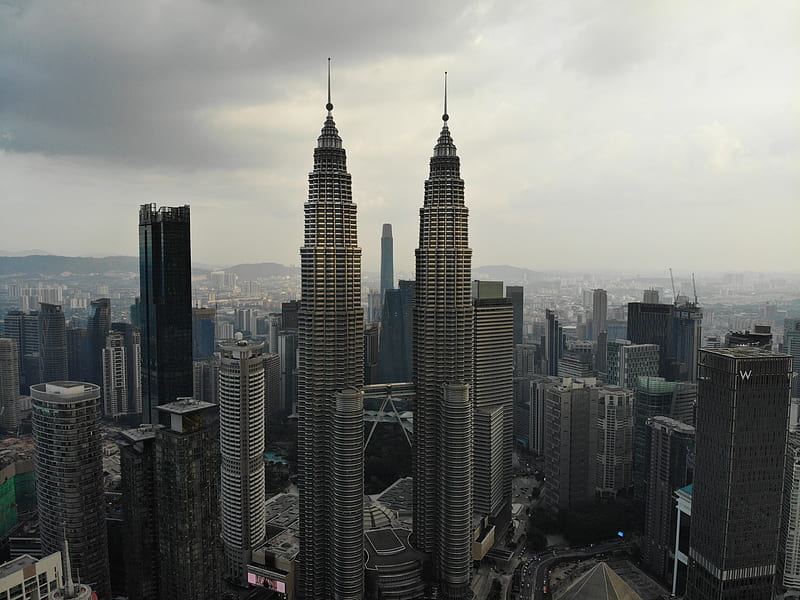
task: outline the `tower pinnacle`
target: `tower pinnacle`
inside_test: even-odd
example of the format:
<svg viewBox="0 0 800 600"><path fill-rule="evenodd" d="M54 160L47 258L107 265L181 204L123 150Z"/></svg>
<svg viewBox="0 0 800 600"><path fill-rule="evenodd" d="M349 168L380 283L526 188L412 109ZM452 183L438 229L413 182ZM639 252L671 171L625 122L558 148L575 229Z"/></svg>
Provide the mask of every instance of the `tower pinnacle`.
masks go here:
<svg viewBox="0 0 800 600"><path fill-rule="evenodd" d="M332 58L328 57L327 80L328 102L327 100L326 108L329 113L332 111L333 107L331 100L331 86L330 67L331 59Z"/></svg>
<svg viewBox="0 0 800 600"><path fill-rule="evenodd" d="M447 110L447 71L444 74L444 111L442 117L442 119L445 123L450 119Z"/></svg>

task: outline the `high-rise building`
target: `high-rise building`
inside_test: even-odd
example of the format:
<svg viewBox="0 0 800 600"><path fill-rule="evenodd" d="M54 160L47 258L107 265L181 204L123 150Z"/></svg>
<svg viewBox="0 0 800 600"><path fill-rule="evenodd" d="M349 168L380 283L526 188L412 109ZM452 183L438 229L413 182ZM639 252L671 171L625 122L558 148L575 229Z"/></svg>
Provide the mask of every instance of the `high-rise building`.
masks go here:
<svg viewBox="0 0 800 600"><path fill-rule="evenodd" d="M214 404L218 404L219 376L219 362L215 356L207 359L193 361L193 373L194 399Z"/></svg>
<svg viewBox="0 0 800 600"><path fill-rule="evenodd" d="M430 161L430 174L425 183L424 203L420 211L419 247L416 251L416 291L413 309L413 377L416 388L413 440L414 520L413 542L418 549L432 555L432 575L440 596L448 600L457 600L469 597L472 559L472 406L471 393L473 353L473 310L470 296L471 252L468 243L468 210L464 203L464 183L460 176L460 163L448 126L448 116L445 109L442 129Z"/></svg>
<svg viewBox="0 0 800 600"><path fill-rule="evenodd" d="M728 332L725 336L723 345L727 348L745 347L756 348L767 350L772 350L772 334L770 325L757 324L753 326L753 330L737 331Z"/></svg>
<svg viewBox="0 0 800 600"><path fill-rule="evenodd" d="M124 342L126 362L128 401L127 405L130 414L142 413L142 387L141 364L141 337L140 330L131 324L122 322L111 322L111 331L122 335Z"/></svg>
<svg viewBox="0 0 800 600"><path fill-rule="evenodd" d="M675 305L642 303L634 302L628 304L628 316L627 337L633 344L657 344L659 348L659 376L675 381L694 381L696 377L697 356L702 338L701 326L703 313L701 308L692 302L685 301Z"/></svg>
<svg viewBox="0 0 800 600"><path fill-rule="evenodd" d="M281 305L281 328L288 331L296 331L298 327L298 318L300 307L300 301L294 300L293 301L283 302Z"/></svg>
<svg viewBox="0 0 800 600"><path fill-rule="evenodd" d="M264 541L266 529L264 505L265 497L265 469L264 460L265 436L265 387L263 343L241 340L234 343L220 345L219 394L221 447L222 538L225 551L225 577L247 587L247 565L251 557L251 551Z"/></svg>
<svg viewBox="0 0 800 600"><path fill-rule="evenodd" d="M84 381L88 380L87 358L89 353L88 346L88 332L87 328L68 327L66 331L67 343L67 367L69 379L75 381Z"/></svg>
<svg viewBox="0 0 800 600"><path fill-rule="evenodd" d="M215 348L215 332L216 308L203 308L197 307L192 309L192 351L193 359L209 358L213 355Z"/></svg>
<svg viewBox="0 0 800 600"><path fill-rule="evenodd" d="M333 425L337 409L337 395L347 389L364 387L364 317L361 305L361 250L357 242L356 205L352 202L351 177L346 168L346 154L332 115L333 104L328 99L326 119L314 151L314 167L309 176L309 194L305 209L305 235L301 253L301 297L298 318L298 445L300 508L300 596L308 600L321 598L360 599L363 594L363 521L361 511L357 515L337 509L341 493L363 488L363 464L344 475L345 481L334 481L335 451ZM345 539L348 543L346 555L335 555Z"/></svg>
<svg viewBox="0 0 800 600"><path fill-rule="evenodd" d="M547 386L545 394L543 433L543 452L545 459L544 471L547 479L544 500L546 506L553 510L581 509L591 505L595 499L595 480L598 430L597 426L599 389L594 378L581 380L563 379L560 385Z"/></svg>
<svg viewBox="0 0 800 600"><path fill-rule="evenodd" d="M643 295L643 303L650 304L659 304L659 290L650 288L650 289L644 290Z"/></svg>
<svg viewBox="0 0 800 600"><path fill-rule="evenodd" d="M157 208L154 203L140 206L139 216L141 344L142 350L142 420L146 423L158 422L157 405L175 401L179 397L191 397L193 387L192 372L191 250L190 243L190 206Z"/></svg>
<svg viewBox="0 0 800 600"><path fill-rule="evenodd" d="M410 328L405 321L406 317L402 301L402 291L398 289L387 289L384 296L381 320L377 375L379 383L391 383L406 382L411 380L410 341L406 334Z"/></svg>
<svg viewBox="0 0 800 600"><path fill-rule="evenodd" d="M635 401L633 474L634 482L634 502L640 515L644 515L647 496L647 487L652 461L650 453L651 432L647 421L654 416L665 416L689 425L694 425L694 407L697 396L697 384L685 382L671 382L659 377L639 377L634 387Z"/></svg>
<svg viewBox="0 0 800 600"><path fill-rule="evenodd" d="M659 359L659 347L655 344L633 344L628 340L614 340L607 343L607 357L606 380L609 384L616 385L629 389L633 389L638 377L654 377L658 375Z"/></svg>
<svg viewBox="0 0 800 600"><path fill-rule="evenodd" d="M474 334L473 401L474 412L473 427L473 511L485 515L502 531L510 523L511 511L511 487L513 475L513 398L514 394L513 363L514 308L511 299L502 297L503 287L501 282L477 282L473 283ZM497 288L479 284L498 283Z"/></svg>
<svg viewBox="0 0 800 600"><path fill-rule="evenodd" d="M265 381L265 420L268 426L272 424L284 411L282 404L281 387L281 358L279 354L275 353L266 353L264 357Z"/></svg>
<svg viewBox="0 0 800 600"><path fill-rule="evenodd" d="M120 448L121 485L123 509L123 529L126 594L130 600L152 600L158 598L160 583L160 566L156 523L159 517L156 506L157 490L155 437L160 425L143 425L138 428L122 431L118 444Z"/></svg>
<svg viewBox="0 0 800 600"><path fill-rule="evenodd" d="M542 355L542 373L551 376L558 376L558 363L564 352L564 342L563 329L559 324L558 318L553 311L546 309L546 325L545 332L542 343L543 350Z"/></svg>
<svg viewBox="0 0 800 600"><path fill-rule="evenodd" d="M236 332L245 332L251 335L255 333L256 329L256 325L257 311L253 309L240 309L236 308L234 314L235 328Z"/></svg>
<svg viewBox="0 0 800 600"><path fill-rule="evenodd" d="M514 344L519 344L523 343L523 318L524 296L524 290L523 286L506 286L505 291L506 298L510 299L513 307L514 327Z"/></svg>
<svg viewBox="0 0 800 600"><path fill-rule="evenodd" d="M142 409L141 400L140 373L140 348L138 331L126 323L115 324L115 326L122 326L122 330L114 329L108 334L106 345L101 354L103 369L103 416L115 418L126 415L140 414Z"/></svg>
<svg viewBox="0 0 800 600"><path fill-rule="evenodd" d="M381 248L381 261L380 284L380 290L382 299L387 289L394 289L393 248L392 225L387 223L382 225Z"/></svg>
<svg viewBox="0 0 800 600"><path fill-rule="evenodd" d="M288 414L290 414L297 410L298 390L298 336L297 332L283 331L278 337L278 347L277 351L280 357L281 363L281 402L282 410Z"/></svg>
<svg viewBox="0 0 800 600"><path fill-rule="evenodd" d="M7 432L15 432L20 422L19 366L19 353L17 340L10 338L0 338L0 428Z"/></svg>
<svg viewBox="0 0 800 600"><path fill-rule="evenodd" d="M39 350L40 380L45 382L54 381L67 381L67 353L65 316L60 305L41 303L38 317L39 331Z"/></svg>
<svg viewBox="0 0 800 600"><path fill-rule="evenodd" d="M647 496L644 535L642 539L642 552L643 560L650 570L666 580L670 580L673 572L677 512L675 508L674 491L692 483L694 464L694 427L665 416L655 416L647 419L647 426L651 437L650 448L650 461L646 486Z"/></svg>
<svg viewBox="0 0 800 600"><path fill-rule="evenodd" d="M178 600L217 600L220 596L220 575L223 564L220 537L220 456L219 411L217 406L190 398L185 398L158 406L161 428L156 429L155 456L157 535L157 543L159 554L159 573L160 597Z"/></svg>
<svg viewBox="0 0 800 600"><path fill-rule="evenodd" d="M786 353L793 357L793 373L794 371L792 397L800 397L800 376L796 375L800 372L800 318L784 319L784 344Z"/></svg>
<svg viewBox="0 0 800 600"><path fill-rule="evenodd" d="M634 406L633 391L615 386L604 386L600 391L597 403L597 435L598 441L595 472L597 493L602 498L616 497L617 493L628 491L632 485L632 453Z"/></svg>
<svg viewBox="0 0 800 600"><path fill-rule="evenodd" d="M592 332L592 339L597 342L598 336L601 332L607 331L607 292L603 289L594 289L593 293Z"/></svg>
<svg viewBox="0 0 800 600"><path fill-rule="evenodd" d="M692 518L686 598L692 600L728 598L770 599L775 577L784 470L790 386L791 357L753 348L700 350L698 385L695 476L693 485Z"/></svg>
<svg viewBox="0 0 800 600"><path fill-rule="evenodd" d="M43 554L60 551L65 533L71 550L73 575L91 586L100 599L107 600L111 595L103 484L102 442L100 428L99 386L89 383L58 381L31 386L31 393L33 400L33 433L36 462L36 489L39 520L39 531Z"/></svg>
<svg viewBox="0 0 800 600"><path fill-rule="evenodd" d="M778 563L779 587L792 592L785 597L796 597L800 591L800 425L797 421L800 402L797 398L793 398L790 413L790 420L785 461L784 482L780 538L778 548Z"/></svg>
<svg viewBox="0 0 800 600"><path fill-rule="evenodd" d="M378 378L379 346L381 326L380 322L374 322L365 324L364 333L364 380L366 385L374 384L379 382Z"/></svg>
<svg viewBox="0 0 800 600"><path fill-rule="evenodd" d="M101 298L91 302L87 321L88 341L88 348L87 363L88 377L87 381L100 385L104 393L103 383L104 371L103 352L107 345L107 337L110 331L111 315L110 298Z"/></svg>

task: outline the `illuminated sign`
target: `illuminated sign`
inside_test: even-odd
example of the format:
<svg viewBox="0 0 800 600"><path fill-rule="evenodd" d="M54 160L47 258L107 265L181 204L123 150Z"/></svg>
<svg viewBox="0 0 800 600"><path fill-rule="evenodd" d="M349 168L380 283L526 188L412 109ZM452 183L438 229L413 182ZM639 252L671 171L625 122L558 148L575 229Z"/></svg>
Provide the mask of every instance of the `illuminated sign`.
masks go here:
<svg viewBox="0 0 800 600"><path fill-rule="evenodd" d="M285 583L280 581L275 580L253 573L248 572L248 582L249 584L265 588L274 591L282 593L286 593Z"/></svg>
<svg viewBox="0 0 800 600"><path fill-rule="evenodd" d="M739 371L739 374L742 381L748 380L751 378L752 374L752 370L748 371Z"/></svg>

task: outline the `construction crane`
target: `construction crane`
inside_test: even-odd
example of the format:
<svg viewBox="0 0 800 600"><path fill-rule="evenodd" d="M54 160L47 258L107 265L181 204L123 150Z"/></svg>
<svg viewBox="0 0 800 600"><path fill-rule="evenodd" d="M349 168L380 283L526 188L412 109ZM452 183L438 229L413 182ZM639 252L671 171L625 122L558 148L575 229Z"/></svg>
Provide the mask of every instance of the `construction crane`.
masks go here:
<svg viewBox="0 0 800 600"><path fill-rule="evenodd" d="M698 304L697 292L696 290L695 275L696 274L692 273L692 279L694 298L694 303L696 307Z"/></svg>
<svg viewBox="0 0 800 600"><path fill-rule="evenodd" d="M677 295L676 293L674 280L672 268L670 267L669 269L670 275L673 294L673 304L677 304Z"/></svg>

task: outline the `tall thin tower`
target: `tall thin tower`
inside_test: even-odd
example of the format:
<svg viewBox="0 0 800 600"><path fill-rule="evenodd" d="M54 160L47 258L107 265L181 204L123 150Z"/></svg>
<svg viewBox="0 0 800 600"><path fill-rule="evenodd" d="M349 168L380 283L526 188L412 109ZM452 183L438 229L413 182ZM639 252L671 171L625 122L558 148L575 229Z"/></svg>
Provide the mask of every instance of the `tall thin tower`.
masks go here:
<svg viewBox="0 0 800 600"><path fill-rule="evenodd" d="M384 302L385 291L389 289L394 289L393 252L393 244L392 225L388 223L382 225L381 248L381 261L380 284L381 301Z"/></svg>
<svg viewBox="0 0 800 600"><path fill-rule="evenodd" d="M468 245L468 210L464 203L464 183L460 176L460 163L449 131L445 81L445 98L442 130L430 161L430 174L425 183L424 205L420 210L419 247L416 251L416 293L413 309L413 376L417 392L415 411L413 455L414 483L414 542L417 548L433 556L433 573L441 597L454 600L468 597L471 572L472 478L472 413L471 394L473 335L473 310L471 300L471 250Z"/></svg>
<svg viewBox="0 0 800 600"><path fill-rule="evenodd" d="M334 428L346 430L346 418L337 419L337 411L356 412L362 410L353 403L362 402L364 327L360 295L361 277L361 250L357 243L356 206L352 201L351 177L346 168L346 155L332 115L329 69L327 116L314 152L314 167L309 176L309 195L305 208L305 233L301 256L301 298L298 319L299 366L298 371L300 529L300 595L307 599L360 599L363 595L363 444L357 450L358 460L345 472L335 454L346 449L340 438L334 439ZM355 503L360 507L356 511L342 509ZM334 553L334 549L347 548L347 555ZM353 388L358 391L356 400L351 397ZM348 396L347 402L341 399L341 392Z"/></svg>

